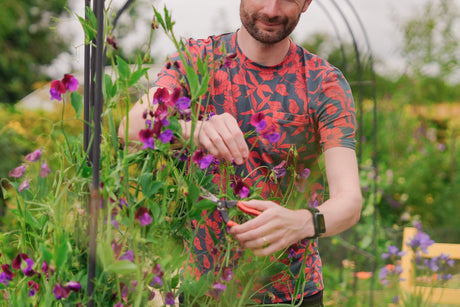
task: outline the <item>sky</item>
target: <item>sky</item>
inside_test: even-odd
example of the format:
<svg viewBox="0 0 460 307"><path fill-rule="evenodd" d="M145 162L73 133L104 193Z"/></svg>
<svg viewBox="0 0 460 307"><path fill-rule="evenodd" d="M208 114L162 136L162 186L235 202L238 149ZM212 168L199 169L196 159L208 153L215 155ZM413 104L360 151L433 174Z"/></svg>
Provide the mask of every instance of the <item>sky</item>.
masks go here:
<svg viewBox="0 0 460 307"><path fill-rule="evenodd" d="M312 4L302 17L292 36L295 42L300 43L316 32L326 32L337 38L346 42L351 42L354 35L360 49L371 54L385 63L382 67L375 66L377 70L383 70L396 71L404 68L404 63L400 55L402 40L402 33L398 25L409 18L422 11L424 4L429 0L388 0L384 1L366 0L313 0ZM125 22L131 23L134 28L133 35L128 36L124 41L118 42L127 49L144 44L147 40L147 30L153 15L152 4L158 9L162 9L165 4L169 9L176 24L174 28L177 35L182 37L205 38L210 35L236 30L240 26L239 11L239 0L137 0L136 3L141 7L138 20L129 20L127 13L123 17ZM61 75L67 71L80 69L83 64L83 34L76 17L67 20L63 20L59 32L69 34L69 29L73 29L74 42L71 55L61 56L49 70L50 75ZM162 34L156 36L152 48L152 56L159 58L164 58L174 50L173 44ZM82 0L71 0L71 10L80 16L84 14ZM125 0L112 0L114 8L121 7ZM455 0L459 8L460 0ZM336 2L340 12L334 4ZM349 23L348 27L345 20Z"/></svg>

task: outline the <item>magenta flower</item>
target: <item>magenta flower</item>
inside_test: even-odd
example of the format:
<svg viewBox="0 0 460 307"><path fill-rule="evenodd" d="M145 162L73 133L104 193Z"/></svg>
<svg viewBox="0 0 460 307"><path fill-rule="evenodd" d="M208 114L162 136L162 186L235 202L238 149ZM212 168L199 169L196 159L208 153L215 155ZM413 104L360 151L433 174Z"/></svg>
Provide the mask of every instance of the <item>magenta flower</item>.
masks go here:
<svg viewBox="0 0 460 307"><path fill-rule="evenodd" d="M120 302L119 302L115 304L114 307L124 307L124 305Z"/></svg>
<svg viewBox="0 0 460 307"><path fill-rule="evenodd" d="M9 283L9 281L11 281L15 275L11 270L9 264L3 264L1 267L3 272L0 273L0 283L3 283L6 287Z"/></svg>
<svg viewBox="0 0 460 307"><path fill-rule="evenodd" d="M132 250L127 250L124 255L123 254L120 258L120 260L127 260L131 262L135 261L134 260L134 254Z"/></svg>
<svg viewBox="0 0 460 307"><path fill-rule="evenodd" d="M162 287L163 283L162 285L162 280L160 276L155 276L150 284L150 286L158 288Z"/></svg>
<svg viewBox="0 0 460 307"><path fill-rule="evenodd" d="M70 92L73 92L77 90L79 85L79 83L78 81L73 75L69 74L65 74L63 79L61 81L66 89Z"/></svg>
<svg viewBox="0 0 460 307"><path fill-rule="evenodd" d="M51 83L50 87L50 91L51 99L55 99L59 101L63 100L62 99L61 95L65 93L66 91L65 85L59 80L53 80Z"/></svg>
<svg viewBox="0 0 460 307"><path fill-rule="evenodd" d="M300 177L303 179L307 179L310 175L311 172L310 169L306 168L301 172Z"/></svg>
<svg viewBox="0 0 460 307"><path fill-rule="evenodd" d="M27 254L23 253L20 253L13 259L12 264L12 268L16 270L22 269L21 268L22 259L23 260L25 260L29 258Z"/></svg>
<svg viewBox="0 0 460 307"><path fill-rule="evenodd" d="M226 56L225 55L224 62L224 66L228 68L229 67L230 67L233 62L234 62L237 55L237 53L231 53Z"/></svg>
<svg viewBox="0 0 460 307"><path fill-rule="evenodd" d="M40 176L43 178L47 177L51 171L48 165L45 161L43 161L41 167L40 172Z"/></svg>
<svg viewBox="0 0 460 307"><path fill-rule="evenodd" d="M247 198L249 195L250 190L248 185L242 181L241 177L234 175L230 178L231 182L231 187L233 188L234 194L239 196L242 200L242 198Z"/></svg>
<svg viewBox="0 0 460 307"><path fill-rule="evenodd" d="M168 305L172 306L175 305L174 298L174 293L170 292L168 292L167 294L166 292L165 299L165 304Z"/></svg>
<svg viewBox="0 0 460 307"><path fill-rule="evenodd" d="M274 127L272 125L268 130L263 133L262 132L262 137L266 139L268 142L272 143L276 143L280 138L280 134L276 132Z"/></svg>
<svg viewBox="0 0 460 307"><path fill-rule="evenodd" d="M24 166L26 165L21 165L12 170L8 173L9 176L15 178L20 178L24 175L26 167Z"/></svg>
<svg viewBox="0 0 460 307"><path fill-rule="evenodd" d="M264 114L260 112L252 115L251 118L250 122L255 128L256 126L256 131L259 132L267 127L267 123L264 118Z"/></svg>
<svg viewBox="0 0 460 307"><path fill-rule="evenodd" d="M24 275L29 276L29 277L34 275L35 273L35 272L32 267L33 267L34 263L34 261L32 259L28 258L29 259L25 259L26 265L27 266L23 268L23 271Z"/></svg>
<svg viewBox="0 0 460 307"><path fill-rule="evenodd" d="M79 282L75 281L70 281L65 284L65 288L72 291L77 292L79 292L81 289L81 284Z"/></svg>
<svg viewBox="0 0 460 307"><path fill-rule="evenodd" d="M143 226L149 225L152 221L152 219L149 213L149 210L145 207L141 207L136 211L135 215L135 219Z"/></svg>
<svg viewBox="0 0 460 307"><path fill-rule="evenodd" d="M139 131L139 137L143 145L142 149L144 149L151 148L152 150L155 149L153 136L154 132L152 129L143 129Z"/></svg>
<svg viewBox="0 0 460 307"><path fill-rule="evenodd" d="M229 281L233 279L233 273L231 269L232 268L226 267L224 267L223 270L222 276L222 280L227 281Z"/></svg>
<svg viewBox="0 0 460 307"><path fill-rule="evenodd" d="M64 287L58 283L56 284L55 284L53 288L53 292L54 294L56 299L59 300L62 298L66 298L68 297L70 293L70 289Z"/></svg>
<svg viewBox="0 0 460 307"><path fill-rule="evenodd" d="M25 160L29 162L37 162L41 157L42 153L40 148L30 153L25 156Z"/></svg>
<svg viewBox="0 0 460 307"><path fill-rule="evenodd" d="M35 282L30 280L29 282L28 280L28 288L30 288L30 290L28 296L30 297L35 295L39 290L39 284Z"/></svg>
<svg viewBox="0 0 460 307"><path fill-rule="evenodd" d="M28 181L27 179L23 181L20 185L18 189L19 192L21 192L30 188L30 186Z"/></svg>
<svg viewBox="0 0 460 307"><path fill-rule="evenodd" d="M155 93L153 99L153 104L164 103L169 99L169 91L165 88L158 88Z"/></svg>

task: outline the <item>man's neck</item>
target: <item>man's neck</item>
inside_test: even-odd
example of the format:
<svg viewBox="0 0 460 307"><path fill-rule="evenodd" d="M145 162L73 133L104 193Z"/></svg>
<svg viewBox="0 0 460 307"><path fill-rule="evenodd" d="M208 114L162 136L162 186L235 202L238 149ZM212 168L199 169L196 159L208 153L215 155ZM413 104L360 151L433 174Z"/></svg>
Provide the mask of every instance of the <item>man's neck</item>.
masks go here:
<svg viewBox="0 0 460 307"><path fill-rule="evenodd" d="M242 26L239 30L237 34L238 45L244 54L251 60L261 65L266 66L273 66L278 64L282 62L286 56L289 50L290 46L290 40L288 36L283 40L275 44L264 44L256 40L248 33L246 29Z"/></svg>

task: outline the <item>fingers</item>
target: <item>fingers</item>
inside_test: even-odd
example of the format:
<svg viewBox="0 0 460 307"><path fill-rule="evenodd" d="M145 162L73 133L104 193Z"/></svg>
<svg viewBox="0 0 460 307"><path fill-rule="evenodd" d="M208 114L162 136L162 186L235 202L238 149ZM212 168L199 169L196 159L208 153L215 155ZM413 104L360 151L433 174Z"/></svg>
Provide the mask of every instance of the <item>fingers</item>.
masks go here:
<svg viewBox="0 0 460 307"><path fill-rule="evenodd" d="M209 153L218 158L222 158L228 161L234 160L236 164L242 164L249 158L249 149L245 140L243 133L239 127L234 117L227 113L216 115L205 121L198 121L194 132L194 140L198 147L206 149ZM181 122L184 139L189 139L191 135L191 122Z"/></svg>

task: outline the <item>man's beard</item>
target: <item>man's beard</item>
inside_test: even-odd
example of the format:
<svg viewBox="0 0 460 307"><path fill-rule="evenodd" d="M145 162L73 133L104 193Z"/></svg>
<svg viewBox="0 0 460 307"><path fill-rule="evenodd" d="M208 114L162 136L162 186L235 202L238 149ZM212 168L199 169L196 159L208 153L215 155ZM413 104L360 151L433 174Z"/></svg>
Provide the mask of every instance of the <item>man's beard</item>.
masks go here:
<svg viewBox="0 0 460 307"><path fill-rule="evenodd" d="M266 45L275 44L281 41L290 35L295 28L299 20L301 14L295 19L290 19L286 17L282 17L270 18L264 14L255 13L251 15L245 10L242 4L240 7L240 17L243 25L251 36L258 41ZM274 23L282 25L282 28L273 32L265 31L260 29L256 24L257 21L262 21L268 23Z"/></svg>

